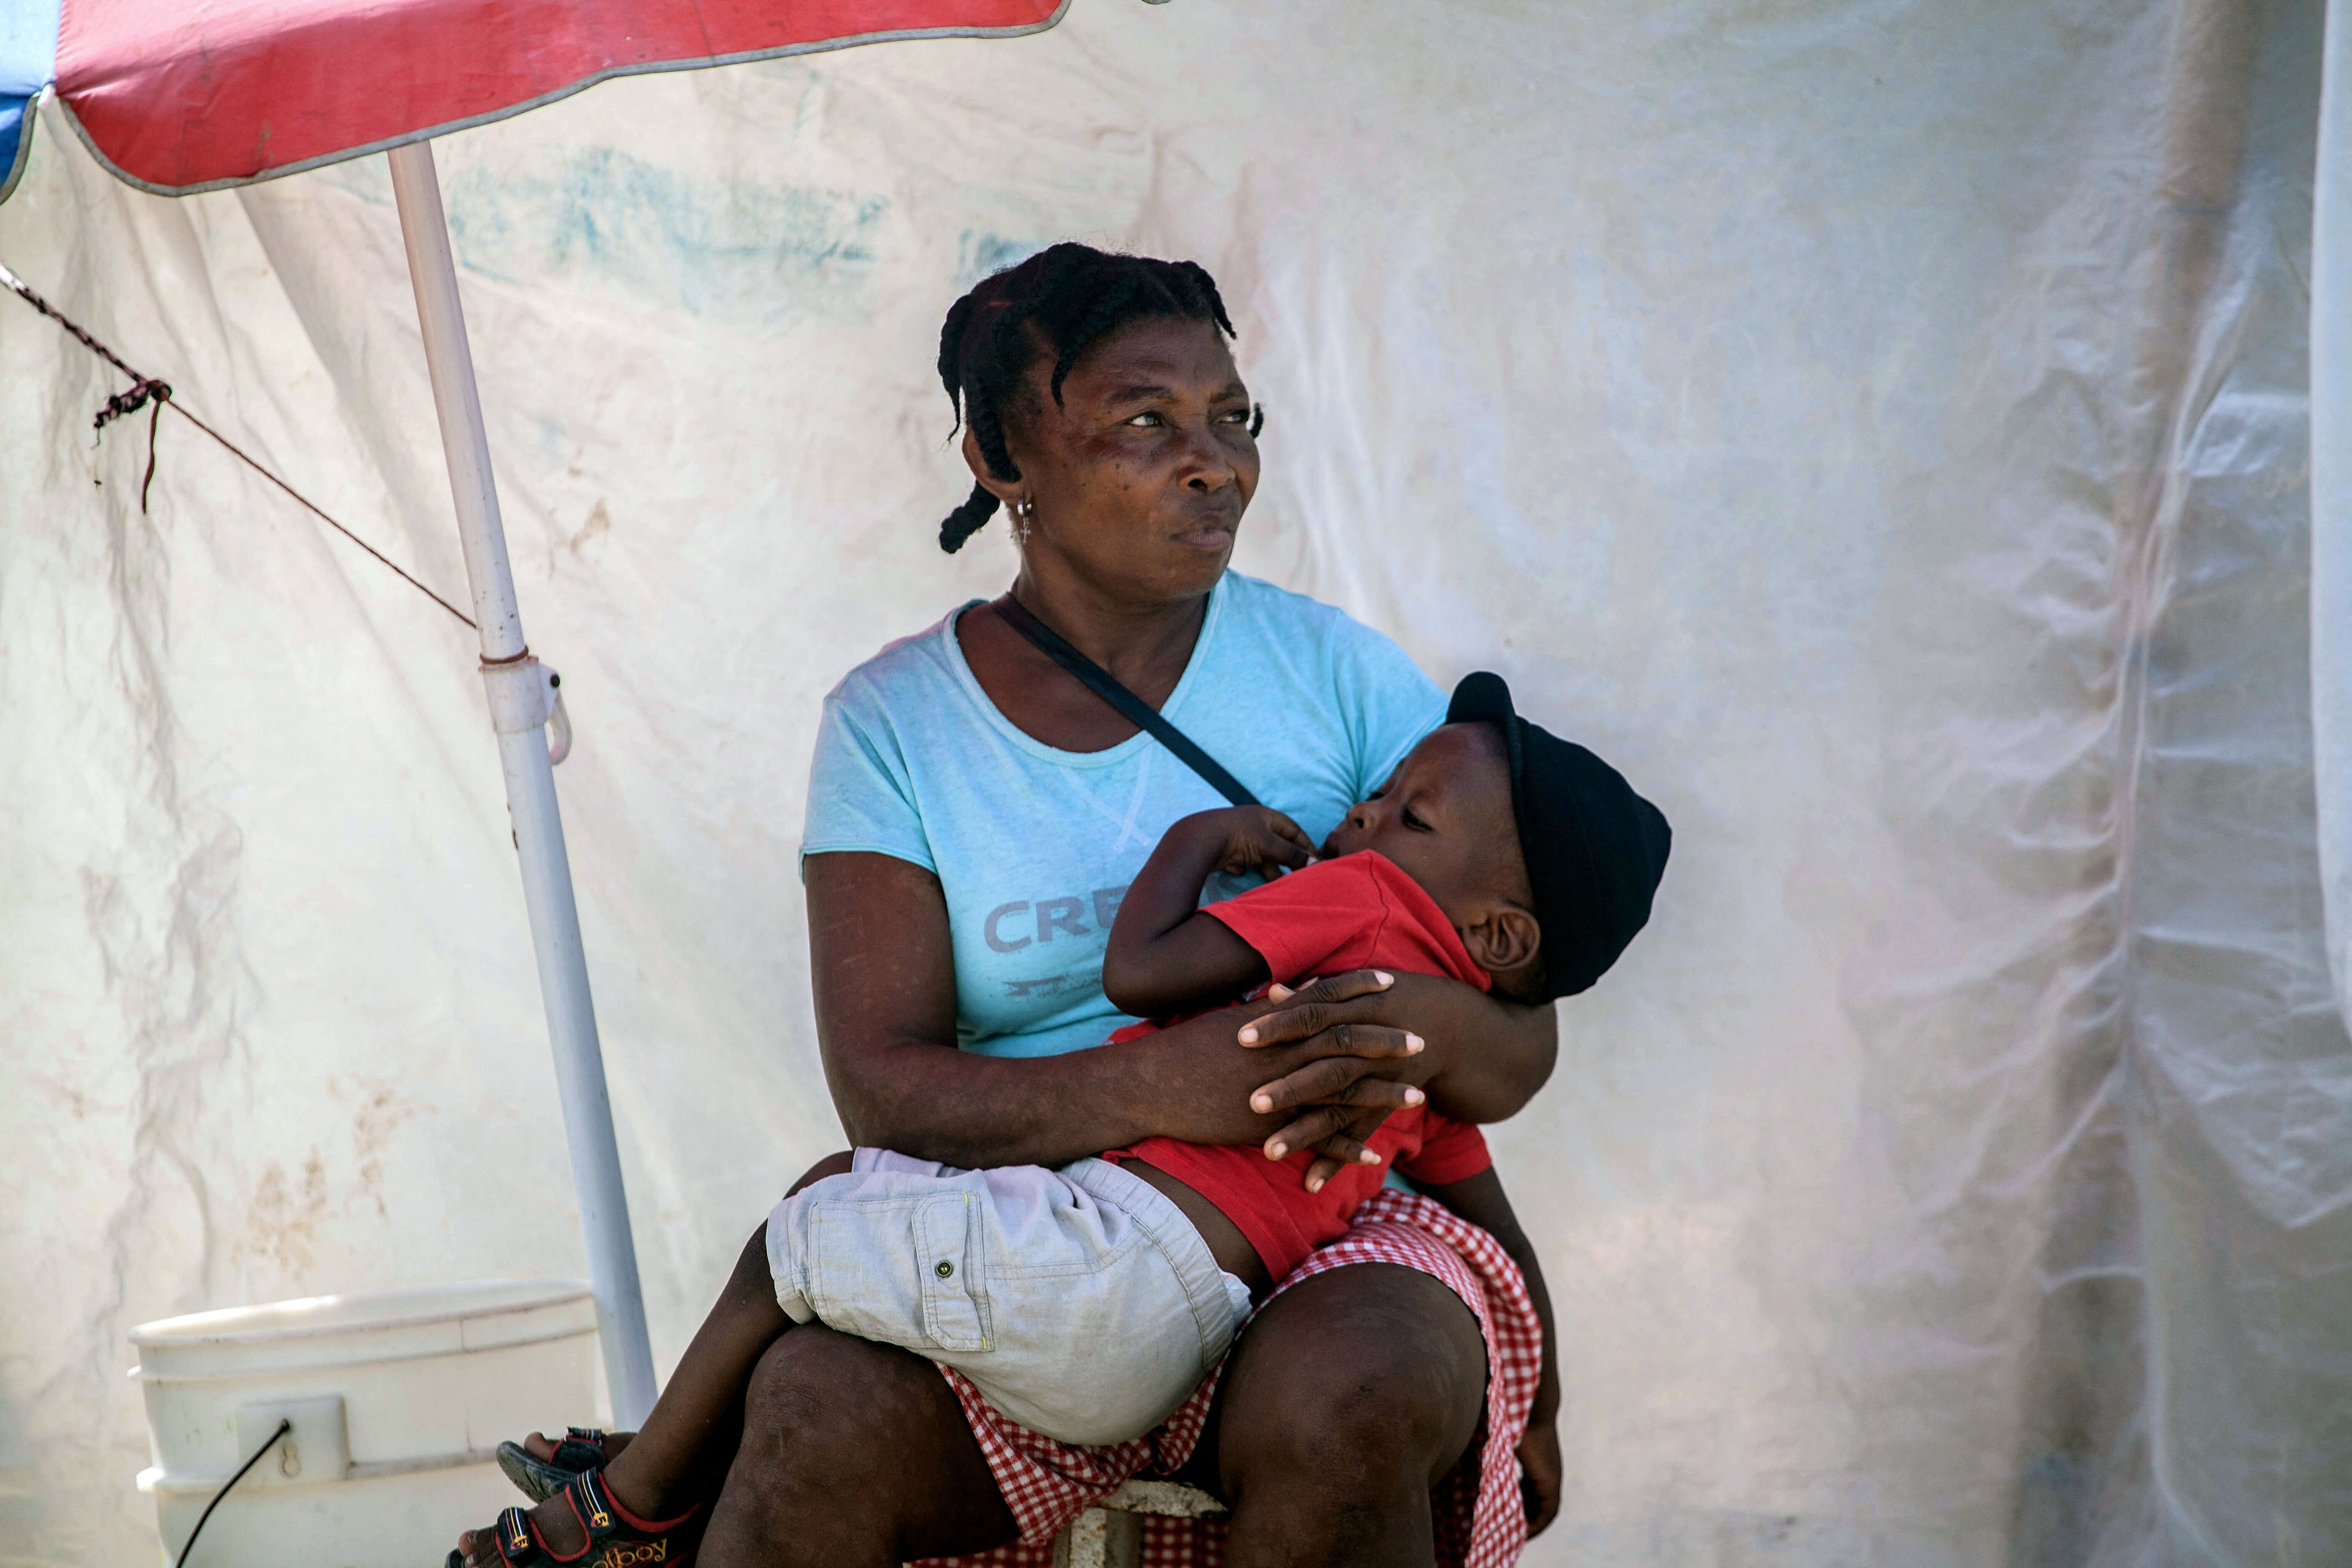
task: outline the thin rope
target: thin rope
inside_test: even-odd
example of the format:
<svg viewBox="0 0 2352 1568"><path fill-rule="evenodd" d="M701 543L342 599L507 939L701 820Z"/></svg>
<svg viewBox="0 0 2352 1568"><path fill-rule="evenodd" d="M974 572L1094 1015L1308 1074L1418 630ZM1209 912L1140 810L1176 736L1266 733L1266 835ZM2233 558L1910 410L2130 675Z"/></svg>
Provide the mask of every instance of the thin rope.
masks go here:
<svg viewBox="0 0 2352 1568"><path fill-rule="evenodd" d="M381 553L187 409L184 404L173 399L167 405L287 494L290 498L470 628L479 630L476 622L397 564Z"/></svg>
<svg viewBox="0 0 2352 1568"><path fill-rule="evenodd" d="M142 375L100 341L60 312L4 265L0 263L0 282L133 382L131 388L111 395L95 417L94 427L101 430L107 423L145 406L151 409L149 458L141 491L142 511L146 511L148 491L155 472L155 437L161 412L167 406L285 493L289 497L468 627L479 630L474 620L354 533L173 397L171 386L157 379Z"/></svg>
<svg viewBox="0 0 2352 1568"><path fill-rule="evenodd" d="M150 380L132 369L110 349L53 307L4 265L0 263L0 279L39 312L56 321L87 348L105 360L141 386L148 385ZM101 413L100 423L109 416Z"/></svg>

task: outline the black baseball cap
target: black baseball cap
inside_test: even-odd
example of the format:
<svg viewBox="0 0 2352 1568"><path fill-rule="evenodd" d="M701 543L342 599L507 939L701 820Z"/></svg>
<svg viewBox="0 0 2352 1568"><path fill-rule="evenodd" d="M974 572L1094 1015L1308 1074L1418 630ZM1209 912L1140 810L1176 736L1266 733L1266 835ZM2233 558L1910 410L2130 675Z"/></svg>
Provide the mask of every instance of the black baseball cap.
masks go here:
<svg viewBox="0 0 2352 1568"><path fill-rule="evenodd" d="M1515 816L1541 934L1542 999L1575 994L1589 989L1612 964L1646 921L1671 849L1671 829L1662 812L1634 791L1619 772L1584 747L1561 739L1517 715L1507 683L1495 673L1479 671L1464 678L1452 695L1446 722L1493 722L1507 742Z"/></svg>

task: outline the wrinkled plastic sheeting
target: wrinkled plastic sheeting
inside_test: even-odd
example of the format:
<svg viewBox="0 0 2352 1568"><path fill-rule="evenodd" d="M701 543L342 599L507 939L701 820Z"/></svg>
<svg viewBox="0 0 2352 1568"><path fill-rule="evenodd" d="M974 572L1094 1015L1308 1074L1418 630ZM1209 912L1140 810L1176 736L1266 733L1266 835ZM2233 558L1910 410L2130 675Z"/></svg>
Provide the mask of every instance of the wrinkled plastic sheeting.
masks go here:
<svg viewBox="0 0 2352 1568"><path fill-rule="evenodd" d="M1555 1082L1495 1141L1550 1275L1564 1324L1566 1510L1528 1562L1609 1565L2318 1563L2352 1561L2352 1051L2328 990L2313 769L2306 333L2321 16L2312 4L1530 4L1381 8L1087 3L1053 34L1012 44L928 43L608 87L439 148L527 627L564 682L580 743L559 775L659 1358L672 1362L772 1196L840 1139L815 1057L793 849L819 700L850 662L1011 574L1001 530L948 560L930 539L964 485L929 364L943 306L982 272L1064 235L1201 258L1233 303L1269 464L1239 563L1389 628L1442 680L1495 667L1537 713L1616 760L1675 819L1677 854L1653 926L1601 988L1567 1005ZM48 323L0 300L0 1001L12 1068L0 1224L0 1528L19 1563L116 1564L153 1550L125 1328L161 1313L329 1289L583 1269L498 772L465 630L166 416L151 511L138 507L144 428L88 426L110 383ZM342 520L447 594L463 582L388 185L379 160L175 203L121 189L52 127L0 226L0 257Z"/></svg>
<svg viewBox="0 0 2352 1568"><path fill-rule="evenodd" d="M2312 300L2313 539L2312 595L2315 752L2329 963L2338 1005L2352 1019L2352 288L2347 285L2346 268L2352 265L2352 8L2330 5L2317 161Z"/></svg>

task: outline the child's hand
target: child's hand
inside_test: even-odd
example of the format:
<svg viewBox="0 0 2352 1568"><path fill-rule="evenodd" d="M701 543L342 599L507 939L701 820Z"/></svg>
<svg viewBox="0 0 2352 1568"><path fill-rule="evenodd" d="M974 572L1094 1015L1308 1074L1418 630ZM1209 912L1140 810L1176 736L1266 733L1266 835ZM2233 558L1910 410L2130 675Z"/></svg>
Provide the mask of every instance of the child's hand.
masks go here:
<svg viewBox="0 0 2352 1568"><path fill-rule="evenodd" d="M1256 869L1271 879L1276 867L1298 868L1311 861L1317 847L1298 825L1286 815L1265 806L1234 806L1197 814L1186 826L1207 837L1216 848L1218 868L1232 876Z"/></svg>
<svg viewBox="0 0 2352 1568"><path fill-rule="evenodd" d="M1516 1449L1521 1470L1520 1489L1530 1537L1540 1533L1555 1520L1560 1506L1563 1466L1555 1421L1547 1420L1539 1424L1530 1422Z"/></svg>

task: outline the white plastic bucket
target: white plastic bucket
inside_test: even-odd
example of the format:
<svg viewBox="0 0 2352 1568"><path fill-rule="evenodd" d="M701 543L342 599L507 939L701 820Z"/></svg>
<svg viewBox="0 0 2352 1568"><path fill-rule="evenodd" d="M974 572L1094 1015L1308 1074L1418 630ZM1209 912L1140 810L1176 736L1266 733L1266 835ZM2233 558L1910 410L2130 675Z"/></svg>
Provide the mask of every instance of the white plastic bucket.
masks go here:
<svg viewBox="0 0 2352 1568"><path fill-rule="evenodd" d="M597 1357L595 1308L586 1284L545 1280L478 1282L360 1295L329 1296L212 1311L147 1323L132 1331L155 1463L137 1481L155 1497L166 1562L175 1559L211 1498L286 1415L295 1427L237 1484L207 1522L187 1568L438 1568L462 1530L488 1525L501 1508L523 1501L494 1465L499 1440L594 1419Z"/></svg>

